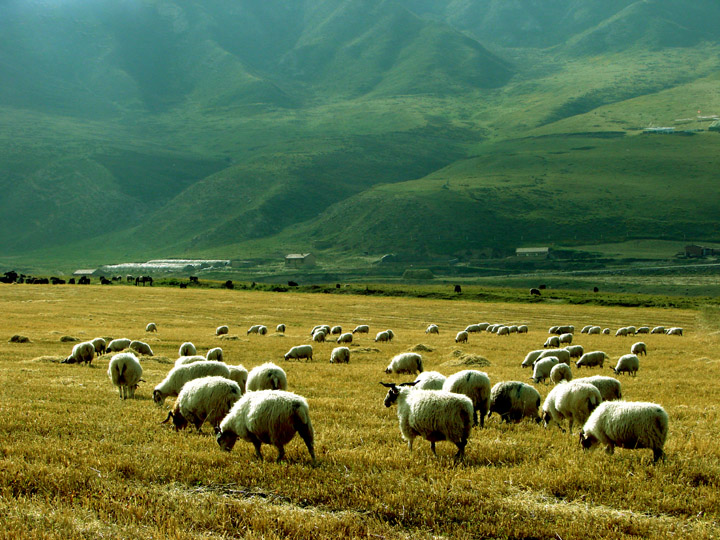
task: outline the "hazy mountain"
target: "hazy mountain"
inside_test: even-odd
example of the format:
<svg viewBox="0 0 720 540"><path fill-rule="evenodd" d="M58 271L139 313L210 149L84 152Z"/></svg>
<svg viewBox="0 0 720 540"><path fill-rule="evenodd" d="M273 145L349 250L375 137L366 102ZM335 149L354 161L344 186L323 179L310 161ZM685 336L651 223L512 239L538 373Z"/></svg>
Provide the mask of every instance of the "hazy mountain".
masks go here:
<svg viewBox="0 0 720 540"><path fill-rule="evenodd" d="M495 160L496 152L527 156L526 137L553 134L555 145L579 132L620 131L630 136L662 114L671 119L720 106L711 78L717 73L720 5L709 0L681 3L668 0L342 0L92 0L6 0L0 4L0 202L0 247L6 255L73 244L74 250L93 237L93 255L99 263L119 252L150 256L205 252L242 254L242 241L265 238L269 249L278 242L305 242L315 248L386 252L410 236L402 249L417 253L451 253L469 243L476 247L541 240L556 229L591 242L602 227L607 238L636 233L630 220L621 220L625 206L616 206L612 217L583 218L588 208L577 198L564 226L558 229L558 202L542 190L528 198L526 178L537 174L536 166L518 167L513 159ZM587 190L607 190L608 161L585 152L569 152L578 163L557 168L559 178L567 166L584 177ZM668 167L685 171L688 149L678 144L662 147ZM669 234L659 221L679 218L670 210L643 217L649 235ZM709 182L715 163L705 160L693 171L698 186ZM643 191L649 198L658 179L651 166L642 166ZM703 212L677 222L686 231L702 231L705 218ZM487 160L494 162L492 175L468 174L463 164L476 163L479 172ZM618 147L592 144L595 152L619 154ZM692 208L697 190L683 198L682 208ZM617 186L607 191L607 202L617 198ZM506 186L495 185L497 175L508 177ZM551 148L542 150L546 160L554 156Z"/></svg>

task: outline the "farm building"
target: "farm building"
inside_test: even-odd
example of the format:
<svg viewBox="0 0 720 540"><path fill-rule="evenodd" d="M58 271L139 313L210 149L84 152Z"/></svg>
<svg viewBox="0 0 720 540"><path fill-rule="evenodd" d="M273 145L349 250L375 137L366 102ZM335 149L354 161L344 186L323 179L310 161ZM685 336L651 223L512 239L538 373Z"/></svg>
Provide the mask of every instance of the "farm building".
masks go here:
<svg viewBox="0 0 720 540"><path fill-rule="evenodd" d="M692 244L694 245L685 245L685 256L689 258L696 258L715 255L720 254L720 249L709 247L702 246Z"/></svg>
<svg viewBox="0 0 720 540"><path fill-rule="evenodd" d="M85 276L89 277L98 275L101 273L96 269L79 269L75 271L71 274L75 277L81 277Z"/></svg>
<svg viewBox="0 0 720 540"><path fill-rule="evenodd" d="M315 266L316 262L316 257L311 253L307 253L303 254L289 254L285 256L285 266L295 268L306 268Z"/></svg>
<svg viewBox="0 0 720 540"><path fill-rule="evenodd" d="M516 257L531 258L540 258L544 259L549 257L550 251L550 247L533 247L529 248L517 248L515 253Z"/></svg>

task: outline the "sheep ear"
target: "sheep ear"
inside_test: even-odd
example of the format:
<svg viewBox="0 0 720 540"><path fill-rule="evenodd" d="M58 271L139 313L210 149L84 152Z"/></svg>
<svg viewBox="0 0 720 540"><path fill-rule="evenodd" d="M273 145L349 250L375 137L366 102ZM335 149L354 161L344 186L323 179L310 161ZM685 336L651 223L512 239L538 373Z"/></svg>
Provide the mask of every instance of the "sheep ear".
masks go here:
<svg viewBox="0 0 720 540"><path fill-rule="evenodd" d="M400 386L415 386L417 383L417 381L413 381L411 382L405 382L400 384Z"/></svg>
<svg viewBox="0 0 720 540"><path fill-rule="evenodd" d="M396 386L395 383L388 383L380 382L381 385L388 388L392 388Z"/></svg>
<svg viewBox="0 0 720 540"><path fill-rule="evenodd" d="M163 421L160 423L163 424L168 423L173 416L173 412L169 410L167 418Z"/></svg>

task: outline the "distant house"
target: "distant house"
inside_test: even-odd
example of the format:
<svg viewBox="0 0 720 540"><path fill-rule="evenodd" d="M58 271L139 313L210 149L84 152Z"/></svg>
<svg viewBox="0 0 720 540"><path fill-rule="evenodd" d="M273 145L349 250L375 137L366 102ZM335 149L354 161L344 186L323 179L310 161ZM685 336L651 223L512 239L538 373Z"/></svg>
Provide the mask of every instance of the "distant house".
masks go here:
<svg viewBox="0 0 720 540"><path fill-rule="evenodd" d="M73 272L73 276L77 277L88 276L88 277L98 275L98 270L96 269L79 269Z"/></svg>
<svg viewBox="0 0 720 540"><path fill-rule="evenodd" d="M720 253L720 249L718 249L692 244L694 245L685 245L685 256L689 258L698 258L708 256L712 256Z"/></svg>
<svg viewBox="0 0 720 540"><path fill-rule="evenodd" d="M533 247L529 248L516 248L516 257L527 258L540 258L544 259L549 257L550 251L550 247Z"/></svg>
<svg viewBox="0 0 720 540"><path fill-rule="evenodd" d="M675 127L648 127L643 130L643 134L675 134Z"/></svg>
<svg viewBox="0 0 720 540"><path fill-rule="evenodd" d="M305 268L314 267L316 264L316 257L311 253L307 253L303 254L289 254L285 256L285 266L292 268Z"/></svg>

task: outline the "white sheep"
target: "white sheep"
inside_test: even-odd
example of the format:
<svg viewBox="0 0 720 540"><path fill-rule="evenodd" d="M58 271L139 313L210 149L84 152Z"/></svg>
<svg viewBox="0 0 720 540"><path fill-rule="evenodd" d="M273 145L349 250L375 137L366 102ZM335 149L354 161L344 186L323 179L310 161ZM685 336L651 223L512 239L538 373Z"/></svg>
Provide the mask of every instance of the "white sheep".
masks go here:
<svg viewBox="0 0 720 540"><path fill-rule="evenodd" d="M286 325L281 323L276 326L276 332L279 333L284 333L286 329Z"/></svg>
<svg viewBox="0 0 720 540"><path fill-rule="evenodd" d="M518 325L517 330L518 334L527 334L529 330L529 329L528 325L521 324L523 325Z"/></svg>
<svg viewBox="0 0 720 540"><path fill-rule="evenodd" d="M459 331L461 332L458 332L455 338L455 342L458 343L467 343L468 339L468 332L464 331Z"/></svg>
<svg viewBox="0 0 720 540"><path fill-rule="evenodd" d="M639 359L637 355L633 354L627 354L620 357L616 365L613 369L615 374L620 374L626 372L635 377L639 368Z"/></svg>
<svg viewBox="0 0 720 540"><path fill-rule="evenodd" d="M120 353L114 355L109 362L108 375L114 385L118 387L120 399L134 398L136 389L142 377L143 369L139 361L135 355L131 353Z"/></svg>
<svg viewBox="0 0 720 540"><path fill-rule="evenodd" d="M389 335L387 331L380 331L376 336L374 341L377 342L388 342L391 340Z"/></svg>
<svg viewBox="0 0 720 540"><path fill-rule="evenodd" d="M229 378L230 374L228 367L224 364L216 361L209 361L205 360L183 365L176 366L170 371L162 382L157 385L153 391L153 399L156 404L161 405L168 396L177 396L184 385L191 380L202 377L211 376L218 376Z"/></svg>
<svg viewBox="0 0 720 540"><path fill-rule="evenodd" d="M416 377L414 389L427 390L442 390L444 382L446 381L446 377L437 371L426 371L421 373Z"/></svg>
<svg viewBox="0 0 720 540"><path fill-rule="evenodd" d="M605 352L601 351L591 351L593 352L584 353L576 363L576 366L578 369L584 366L589 367L598 366L602 369L605 359L609 359L609 356Z"/></svg>
<svg viewBox="0 0 720 540"><path fill-rule="evenodd" d="M613 454L616 446L629 449L649 448L653 450L653 463L661 459L666 460L663 448L667 438L669 421L667 413L660 405L654 403L640 402L613 401L603 403L593 412L585 423L580 435L580 441L583 449L592 449L599 444L605 444L607 454Z"/></svg>
<svg viewBox="0 0 720 540"><path fill-rule="evenodd" d="M546 340L543 346L545 348L559 348L560 344L560 340L559 336L551 336L546 339Z"/></svg>
<svg viewBox="0 0 720 540"><path fill-rule="evenodd" d="M73 347L71 354L61 363L85 363L85 365L90 365L95 356L95 349L91 341L77 343L74 347Z"/></svg>
<svg viewBox="0 0 720 540"><path fill-rule="evenodd" d="M219 347L215 347L207 351L206 356L206 360L214 360L222 362L224 357L223 353L223 349Z"/></svg>
<svg viewBox="0 0 720 540"><path fill-rule="evenodd" d="M150 356L155 356L150 346L146 343L138 340L135 340L130 343L129 347L141 355Z"/></svg>
<svg viewBox="0 0 720 540"><path fill-rule="evenodd" d="M428 334L439 334L439 329L438 325L434 324L431 324L426 328L425 333Z"/></svg>
<svg viewBox="0 0 720 540"><path fill-rule="evenodd" d="M584 353L584 349L582 345L570 345L564 348L570 353L570 358L580 358Z"/></svg>
<svg viewBox="0 0 720 540"><path fill-rule="evenodd" d="M543 382L548 378L553 367L559 363L559 358L552 356L539 358L534 365L533 374L530 378L536 383Z"/></svg>
<svg viewBox="0 0 720 540"><path fill-rule="evenodd" d="M665 332L665 327L663 326L657 326L653 328L650 333L653 334L664 334Z"/></svg>
<svg viewBox="0 0 720 540"><path fill-rule="evenodd" d="M248 370L244 366L240 365L235 366L233 365L227 365L230 373L229 378L238 384L243 392L245 392L248 378Z"/></svg>
<svg viewBox="0 0 720 540"><path fill-rule="evenodd" d="M246 335L248 335L252 333L257 334L261 326L262 325L257 324L256 325L252 325L246 332Z"/></svg>
<svg viewBox="0 0 720 540"><path fill-rule="evenodd" d="M385 331L388 335L389 337L389 341L391 341L393 340L395 336L394 332L390 329L386 329Z"/></svg>
<svg viewBox="0 0 720 540"><path fill-rule="evenodd" d="M342 331L342 327L338 325L339 326L333 326L330 330L330 334L333 335L339 335L343 333Z"/></svg>
<svg viewBox="0 0 720 540"><path fill-rule="evenodd" d="M250 392L238 400L221 423L217 441L222 450L230 452L238 438L253 443L257 458L262 460L261 443L273 444L278 449L278 463L286 456L284 448L292 439L297 432L305 443L313 463L315 463L314 436L307 401L302 397L293 393L279 390L264 390L266 391Z"/></svg>
<svg viewBox="0 0 720 540"><path fill-rule="evenodd" d="M226 324L221 326L217 327L215 332L217 336L221 335L225 335L229 333L229 328Z"/></svg>
<svg viewBox="0 0 720 540"><path fill-rule="evenodd" d="M564 348L559 349L547 349L541 352L535 361L548 357L556 357L560 363L564 363L569 365L571 359L569 351Z"/></svg>
<svg viewBox="0 0 720 540"><path fill-rule="evenodd" d="M243 395L243 391L235 381L220 376L208 376L195 379L188 382L183 386L174 404L167 417L162 423L166 423L172 420L176 430L184 429L188 424L193 424L200 433L202 424L207 421L217 431L222 420L228 414L232 407Z"/></svg>
<svg viewBox="0 0 720 540"><path fill-rule="evenodd" d="M487 329L490 325L490 323L486 322L482 322L484 323L478 323L477 325L479 329L479 331L486 331Z"/></svg>
<svg viewBox="0 0 720 540"><path fill-rule="evenodd" d="M148 332L157 332L157 326L155 323L151 322L146 325L146 327L145 331Z"/></svg>
<svg viewBox="0 0 720 540"><path fill-rule="evenodd" d="M628 335L628 331L627 327L622 327L618 329L615 334L616 337L625 337Z"/></svg>
<svg viewBox="0 0 720 540"><path fill-rule="evenodd" d="M522 363L521 362L521 367L525 368L528 367L532 367L537 359L544 352L544 349L540 349L538 350L530 351L526 356Z"/></svg>
<svg viewBox="0 0 720 540"><path fill-rule="evenodd" d="M667 329L665 333L668 335L674 335L683 336L683 329L680 327L674 327Z"/></svg>
<svg viewBox="0 0 720 540"><path fill-rule="evenodd" d="M337 347L332 350L330 358L330 363L349 363L350 357L350 349L347 347Z"/></svg>
<svg viewBox="0 0 720 540"><path fill-rule="evenodd" d="M570 333L574 335L575 329L574 325L560 325L562 326L558 326L557 333L558 335L566 333Z"/></svg>
<svg viewBox="0 0 720 540"><path fill-rule="evenodd" d="M466 332L471 333L476 333L482 331L482 330L479 324L469 324L465 329ZM427 329L425 333L428 333ZM430 325L433 326L437 326L435 325ZM434 332L437 333L439 332Z"/></svg>
<svg viewBox="0 0 720 540"><path fill-rule="evenodd" d="M253 392L265 390L287 390L287 377L285 371L280 367L271 362L267 362L259 366L254 367L249 373L247 379L246 388L248 392Z"/></svg>
<svg viewBox="0 0 720 540"><path fill-rule="evenodd" d="M611 332L609 328L605 328L602 330L602 334L605 335L609 335Z"/></svg>
<svg viewBox="0 0 720 540"><path fill-rule="evenodd" d="M95 351L98 356L104 354L106 350L107 346L106 339L99 337L92 340L91 341L95 350Z"/></svg>
<svg viewBox="0 0 720 540"><path fill-rule="evenodd" d="M265 325L261 325L258 329L257 333L260 335L266 335L268 331L267 327Z"/></svg>
<svg viewBox="0 0 720 540"><path fill-rule="evenodd" d="M114 339L110 341L107 345L106 352L108 353L115 352L119 352L129 347L131 340L126 338L117 338L119 339Z"/></svg>
<svg viewBox="0 0 720 540"><path fill-rule="evenodd" d="M312 336L312 341L318 343L320 343L325 342L326 338L326 332L322 329L318 329Z"/></svg>
<svg viewBox="0 0 720 540"><path fill-rule="evenodd" d="M455 458L456 463L464 458L464 453L470 433L473 410L472 400L464 395L444 391L426 390L412 390L413 383L404 383L400 386L390 383L380 383L389 389L384 401L384 406L389 407L396 403L400 430L403 439L407 442L409 450L412 451L413 441L417 435L431 442L431 451L436 455L435 442L446 440L454 443L458 449Z"/></svg>
<svg viewBox="0 0 720 540"><path fill-rule="evenodd" d="M556 334L559 332L557 332L559 327L557 326L552 326L548 329L548 333L551 334Z"/></svg>
<svg viewBox="0 0 720 540"><path fill-rule="evenodd" d="M336 341L338 344L343 343L352 343L353 339L353 334L349 332L341 334Z"/></svg>
<svg viewBox="0 0 720 540"><path fill-rule="evenodd" d="M518 333L518 326L516 325L511 325L507 328L509 328L509 333Z"/></svg>
<svg viewBox="0 0 720 540"><path fill-rule="evenodd" d="M592 326L593 325L586 325L581 329L581 333L583 334L587 334Z"/></svg>
<svg viewBox="0 0 720 540"><path fill-rule="evenodd" d="M443 391L463 394L470 398L473 404L473 425L478 425L478 410L480 413L480 428L484 427L484 419L489 409L490 403L490 395L491 389L490 380L487 374L483 372L475 370L463 370L447 377L443 387Z"/></svg>
<svg viewBox="0 0 720 540"><path fill-rule="evenodd" d="M413 374L424 371L421 354L410 352L401 353L393 357L385 371L385 373L406 373Z"/></svg>
<svg viewBox="0 0 720 540"><path fill-rule="evenodd" d="M511 332L509 327L505 325L501 325L497 328L496 333L498 335L510 335Z"/></svg>
<svg viewBox="0 0 720 540"><path fill-rule="evenodd" d="M647 355L647 347L645 343L643 342L637 342L632 345L631 349L631 353L639 356L640 355Z"/></svg>
<svg viewBox="0 0 720 540"><path fill-rule="evenodd" d="M549 377L551 381L555 384L557 384L563 381L571 381L573 377L571 369L569 365L562 363L553 366L550 372Z"/></svg>
<svg viewBox="0 0 720 540"><path fill-rule="evenodd" d="M600 393L594 385L575 381L556 385L548 394L543 404L543 420L547 429L554 421L564 433L565 431L562 424L565 418L569 418L569 429L571 434L574 422L581 424L585 422L592 412L602 401Z"/></svg>
<svg viewBox="0 0 720 540"><path fill-rule="evenodd" d="M204 361L208 359L201 355L187 355L185 356L181 356L177 358L174 364L175 366L184 365L200 361Z"/></svg>
<svg viewBox="0 0 720 540"><path fill-rule="evenodd" d="M628 326L629 327L626 327L628 336L634 336L636 333L636 327L634 326Z"/></svg>
<svg viewBox="0 0 720 540"><path fill-rule="evenodd" d="M575 379L575 382L582 382L591 384L596 387L599 391L603 400L606 401L622 399L622 390L620 381L612 377L597 375L594 376Z"/></svg>
<svg viewBox="0 0 720 540"><path fill-rule="evenodd" d="M650 328L647 326L641 326L643 327L638 327L636 331L636 334L649 334L650 332Z"/></svg>
<svg viewBox="0 0 720 540"><path fill-rule="evenodd" d="M592 326L588 331L588 335L599 335L603 332L600 326ZM609 329L608 328L608 332L604 332L609 334Z"/></svg>
<svg viewBox="0 0 720 540"><path fill-rule="evenodd" d="M192 342L185 342L180 346L178 354L180 357L185 356L193 356L198 354L196 348Z"/></svg>
<svg viewBox="0 0 720 540"><path fill-rule="evenodd" d="M352 332L353 334L358 333L369 333L369 326L367 325L358 325Z"/></svg>
<svg viewBox="0 0 720 540"><path fill-rule="evenodd" d="M488 413L488 419L493 412L501 416L501 422L518 422L525 417L530 417L536 422L540 422L540 417L539 412L541 401L540 395L536 389L530 385L519 381L504 381L498 383L492 387L490 395L490 405Z"/></svg>
<svg viewBox="0 0 720 540"><path fill-rule="evenodd" d="M573 338L573 334L569 333L564 333L559 336L559 342L562 346L562 344L566 344L568 345L572 344Z"/></svg>
<svg viewBox="0 0 720 540"><path fill-rule="evenodd" d="M284 360L297 359L301 359L303 358L311 361L313 358L313 350L312 345L299 345L291 348L284 356Z"/></svg>

